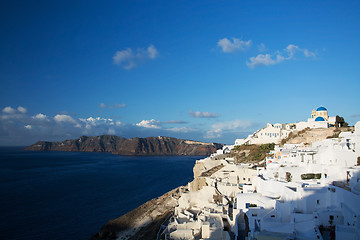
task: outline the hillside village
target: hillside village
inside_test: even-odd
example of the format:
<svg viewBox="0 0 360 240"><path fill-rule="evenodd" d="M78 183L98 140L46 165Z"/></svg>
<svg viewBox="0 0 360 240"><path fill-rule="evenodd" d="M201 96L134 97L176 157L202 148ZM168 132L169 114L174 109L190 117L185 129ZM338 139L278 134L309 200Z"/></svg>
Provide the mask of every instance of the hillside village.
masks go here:
<svg viewBox="0 0 360 240"><path fill-rule="evenodd" d="M329 117L326 108L320 107L311 113L311 117L306 121L289 124L270 124L244 139L237 139L233 145L226 145L210 156L197 161L193 169L194 180L144 204L132 211L104 225L99 233L93 236L92 240L107 239L162 239L173 240L188 239L199 240L208 239L239 240L314 239L360 239L360 155L360 121L353 127L349 127L341 116Z"/></svg>
<svg viewBox="0 0 360 240"><path fill-rule="evenodd" d="M197 161L194 170L194 180L188 184L187 188L178 199L173 215L163 224L156 238L164 239L272 239L360 239L360 156L360 120L354 128L346 126L342 118L328 116L326 108L320 106L317 110L313 110L311 116L307 121L291 124L270 124L244 139L237 139L234 145L225 146L210 157Z"/></svg>

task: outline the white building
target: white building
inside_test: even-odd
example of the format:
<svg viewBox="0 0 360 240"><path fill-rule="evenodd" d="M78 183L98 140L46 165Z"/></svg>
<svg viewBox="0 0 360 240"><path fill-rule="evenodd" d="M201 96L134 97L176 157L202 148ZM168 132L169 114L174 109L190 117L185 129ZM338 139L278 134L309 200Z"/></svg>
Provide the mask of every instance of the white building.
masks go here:
<svg viewBox="0 0 360 240"><path fill-rule="evenodd" d="M329 139L314 143L311 147L304 147L300 145L286 145L281 149L278 145L272 153L272 157L267 158L267 168L258 168L258 176L253 183L254 193L237 194L236 206L239 211L237 218L238 223L247 223L244 229L237 228L237 235L241 235L241 232L245 232L249 239L330 239L329 235L339 239L360 239L360 166L357 166L360 153L360 121L355 126L355 133L342 133L343 138Z"/></svg>
<svg viewBox="0 0 360 240"><path fill-rule="evenodd" d="M278 143L283 139L288 137L291 132L295 129L294 125L288 124L282 124L278 123L271 125L273 124L268 123L267 126L261 129L244 139L236 139L235 141L235 145L250 144L255 144Z"/></svg>
<svg viewBox="0 0 360 240"><path fill-rule="evenodd" d="M161 234L166 239L172 240L179 239L224 239L245 239L249 240L282 239L316 240L320 239L360 239L360 120L355 126L355 132L340 133L339 138L327 139L314 143L311 147L300 144L286 144L282 147L276 146L266 159L266 167L259 167L249 164L236 164L231 157L218 160L211 157L197 161L194 170L194 181L189 183L188 190L182 194L178 201L178 205L170 221ZM275 129L286 130L286 125L276 124L260 130L255 134L270 132Z"/></svg>
<svg viewBox="0 0 360 240"><path fill-rule="evenodd" d="M304 121L296 123L296 128L297 130L301 130L307 128L307 127L312 128L327 128L331 126L335 126L336 124L336 117L330 117L329 118L327 109L325 107L321 106L316 109L317 110L312 110L312 112L311 116L306 122Z"/></svg>
<svg viewBox="0 0 360 240"><path fill-rule="evenodd" d="M271 125L273 124L268 123L266 127L261 129L250 135L244 139L235 139L235 145L252 144L260 144L273 143L278 144L283 139L288 137L291 132L295 130L300 131L306 128L328 128L332 126L337 126L336 117L329 117L328 112L326 108L321 106L315 110L313 110L310 118L306 122L302 121L297 123L289 124L282 124L278 123Z"/></svg>

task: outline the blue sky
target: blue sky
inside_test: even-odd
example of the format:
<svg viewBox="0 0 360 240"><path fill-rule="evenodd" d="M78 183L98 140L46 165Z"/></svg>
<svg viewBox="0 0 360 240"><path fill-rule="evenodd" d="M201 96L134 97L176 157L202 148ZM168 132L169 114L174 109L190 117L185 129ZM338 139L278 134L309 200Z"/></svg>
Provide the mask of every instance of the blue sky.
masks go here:
<svg viewBox="0 0 360 240"><path fill-rule="evenodd" d="M270 123L286 123L307 120L313 108L324 105L332 116L339 115L352 125L360 119L360 1L104 1L0 1L0 145L27 145L39 140L62 140L87 135L113 134L125 137L142 137L163 135L204 141L230 143Z"/></svg>

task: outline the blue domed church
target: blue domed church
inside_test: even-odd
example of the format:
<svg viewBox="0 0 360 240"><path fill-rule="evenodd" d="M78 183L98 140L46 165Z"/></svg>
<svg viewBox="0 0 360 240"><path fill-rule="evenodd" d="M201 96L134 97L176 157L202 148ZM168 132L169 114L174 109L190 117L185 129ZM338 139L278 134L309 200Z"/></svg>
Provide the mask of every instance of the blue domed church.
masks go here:
<svg viewBox="0 0 360 240"><path fill-rule="evenodd" d="M322 106L320 108L319 106L316 110L312 110L311 118L315 118L315 121L327 121L329 117L328 118L328 113L326 108Z"/></svg>
<svg viewBox="0 0 360 240"><path fill-rule="evenodd" d="M296 124L297 126L296 128L301 130L307 127L312 128L327 128L333 126L335 126L336 122L336 117L330 117L328 116L328 112L326 108L322 106L321 106L316 109L317 110L313 109L311 114L311 118L310 119L309 117L307 122L300 122Z"/></svg>

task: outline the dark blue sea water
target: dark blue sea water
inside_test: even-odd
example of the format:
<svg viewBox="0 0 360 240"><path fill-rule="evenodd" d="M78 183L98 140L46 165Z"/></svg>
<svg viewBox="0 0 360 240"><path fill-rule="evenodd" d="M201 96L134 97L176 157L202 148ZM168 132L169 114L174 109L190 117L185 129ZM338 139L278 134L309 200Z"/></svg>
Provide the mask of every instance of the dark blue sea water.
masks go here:
<svg viewBox="0 0 360 240"><path fill-rule="evenodd" d="M33 152L23 151L19 148L2 148L0 150L0 239L89 239L91 235L99 231L100 227L110 219L114 219L135 208L143 203L191 180L193 176L192 169L196 160L202 158L194 156L154 157L128 157L102 153L56 152Z"/></svg>

